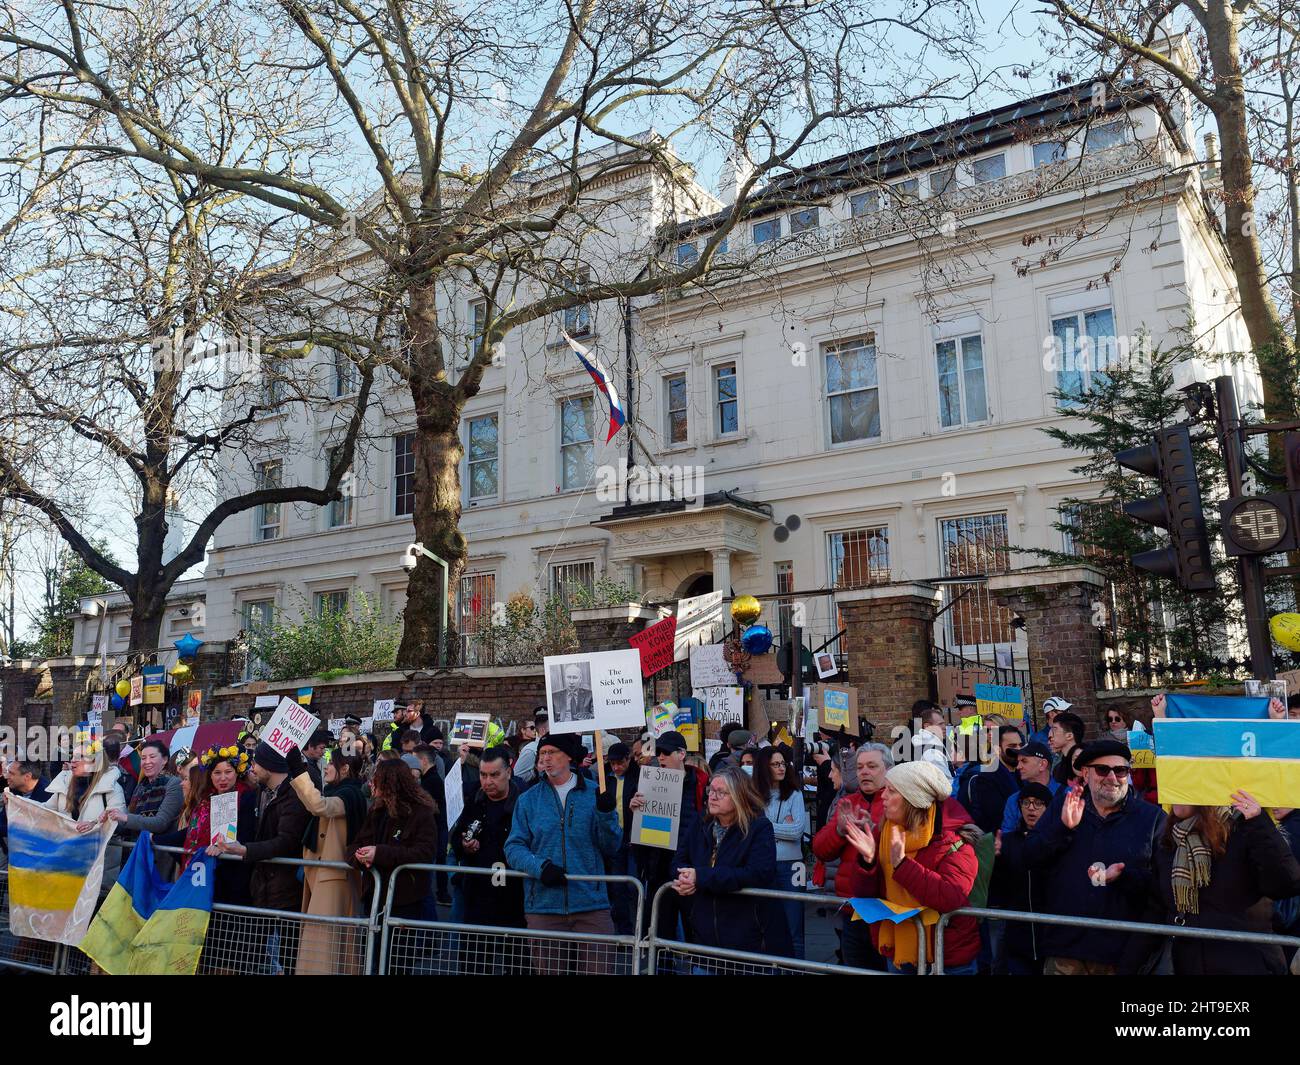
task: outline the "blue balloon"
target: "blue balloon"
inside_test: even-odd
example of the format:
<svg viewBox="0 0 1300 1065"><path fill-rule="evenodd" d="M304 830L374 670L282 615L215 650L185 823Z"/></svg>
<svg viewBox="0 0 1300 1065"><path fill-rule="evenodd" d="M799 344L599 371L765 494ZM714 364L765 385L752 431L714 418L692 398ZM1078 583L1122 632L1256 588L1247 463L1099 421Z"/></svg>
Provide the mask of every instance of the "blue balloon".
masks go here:
<svg viewBox="0 0 1300 1065"><path fill-rule="evenodd" d="M193 658L197 653L201 646L201 641L197 640L192 634L187 633L183 636L174 642L174 647L179 651L180 658L185 659Z"/></svg>
<svg viewBox="0 0 1300 1065"><path fill-rule="evenodd" d="M741 637L741 644L744 651L752 655L763 655L772 647L773 637L771 632L765 624L755 624L744 631Z"/></svg>
<svg viewBox="0 0 1300 1065"><path fill-rule="evenodd" d="M126 700L115 692L110 695L110 705L113 710L122 710L126 705Z"/></svg>

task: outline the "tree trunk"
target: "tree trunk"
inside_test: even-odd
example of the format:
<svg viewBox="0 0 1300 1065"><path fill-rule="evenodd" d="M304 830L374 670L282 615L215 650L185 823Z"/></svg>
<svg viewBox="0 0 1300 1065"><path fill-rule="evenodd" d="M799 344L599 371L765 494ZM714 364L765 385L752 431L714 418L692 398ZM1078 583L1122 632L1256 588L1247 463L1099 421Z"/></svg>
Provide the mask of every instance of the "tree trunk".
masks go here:
<svg viewBox="0 0 1300 1065"><path fill-rule="evenodd" d="M165 595L141 594L137 592L132 596L131 631L128 653L138 652L148 655L158 650L160 646L162 624L165 612ZM105 634L105 644L110 636Z"/></svg>

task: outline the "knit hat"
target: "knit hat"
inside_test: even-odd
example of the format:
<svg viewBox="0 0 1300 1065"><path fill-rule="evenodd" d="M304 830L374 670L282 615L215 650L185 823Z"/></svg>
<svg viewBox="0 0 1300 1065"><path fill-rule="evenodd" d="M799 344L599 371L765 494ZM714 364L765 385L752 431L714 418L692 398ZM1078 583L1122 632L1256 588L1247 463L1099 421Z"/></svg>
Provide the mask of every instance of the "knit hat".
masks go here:
<svg viewBox="0 0 1300 1065"><path fill-rule="evenodd" d="M950 797L952 789L951 778L933 762L917 760L898 764L887 772L886 781L914 808L925 809Z"/></svg>
<svg viewBox="0 0 1300 1065"><path fill-rule="evenodd" d="M547 747L554 747L569 757L572 762L579 763L586 757L586 752L577 736L572 734L556 734L550 733L538 740L537 754L539 758L542 751Z"/></svg>
<svg viewBox="0 0 1300 1065"><path fill-rule="evenodd" d="M1074 763L1075 769L1080 769L1094 762L1100 758L1108 756L1117 756L1131 763L1131 753L1127 744L1113 739L1100 739L1084 745Z"/></svg>
<svg viewBox="0 0 1300 1065"><path fill-rule="evenodd" d="M266 742L262 741L258 745L254 754L254 762L270 772L275 773L288 773L288 765L284 756Z"/></svg>

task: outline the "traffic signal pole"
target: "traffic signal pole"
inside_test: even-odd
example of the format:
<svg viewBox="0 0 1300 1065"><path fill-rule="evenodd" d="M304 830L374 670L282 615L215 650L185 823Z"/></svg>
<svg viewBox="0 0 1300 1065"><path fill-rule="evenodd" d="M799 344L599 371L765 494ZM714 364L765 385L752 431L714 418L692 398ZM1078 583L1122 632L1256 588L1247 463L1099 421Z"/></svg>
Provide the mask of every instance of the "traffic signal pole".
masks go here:
<svg viewBox="0 0 1300 1065"><path fill-rule="evenodd" d="M1238 578L1244 607L1252 670L1256 679L1265 680L1276 678L1262 572L1262 562L1260 556L1242 555L1237 558ZM1245 458L1241 423L1233 378L1225 375L1215 379L1217 429L1226 468L1229 498L1244 496Z"/></svg>

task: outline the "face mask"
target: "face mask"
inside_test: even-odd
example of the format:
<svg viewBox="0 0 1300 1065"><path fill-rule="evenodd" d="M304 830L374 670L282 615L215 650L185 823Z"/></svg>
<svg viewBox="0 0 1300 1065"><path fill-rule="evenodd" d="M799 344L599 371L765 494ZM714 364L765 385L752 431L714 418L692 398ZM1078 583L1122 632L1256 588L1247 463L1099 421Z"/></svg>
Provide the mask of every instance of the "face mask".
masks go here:
<svg viewBox="0 0 1300 1065"><path fill-rule="evenodd" d="M753 765L744 765L740 768L748 775L752 777L753 773Z"/></svg>

